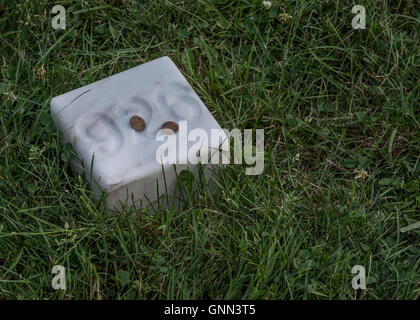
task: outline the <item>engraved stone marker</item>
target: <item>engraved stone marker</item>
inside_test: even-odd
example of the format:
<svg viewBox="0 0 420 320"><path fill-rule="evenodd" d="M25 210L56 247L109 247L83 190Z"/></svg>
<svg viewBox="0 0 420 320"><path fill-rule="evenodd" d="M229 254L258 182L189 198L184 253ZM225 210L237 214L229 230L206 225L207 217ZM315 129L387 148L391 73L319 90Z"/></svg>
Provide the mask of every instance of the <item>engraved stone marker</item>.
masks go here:
<svg viewBox="0 0 420 320"><path fill-rule="evenodd" d="M107 208L118 209L122 204L142 203L143 207L166 192L170 195L175 186L176 175L182 170L189 169L196 175L196 165L192 164L179 153L180 158L176 165L176 174L173 164L161 164L156 159L156 152L159 146L156 137L160 129L170 131L167 135L176 135L178 145L184 144L188 147L194 143L186 138L191 130L199 128L205 131L210 138L212 129L222 130L216 121L173 62L167 57L163 57L53 98L51 102L51 113L55 124L62 134L64 141L71 143L80 160L73 163L76 170L85 172L97 197L104 191L109 194L107 198ZM207 152L220 146L219 142L210 141ZM187 124L187 132L182 132L178 124L184 120Z"/></svg>

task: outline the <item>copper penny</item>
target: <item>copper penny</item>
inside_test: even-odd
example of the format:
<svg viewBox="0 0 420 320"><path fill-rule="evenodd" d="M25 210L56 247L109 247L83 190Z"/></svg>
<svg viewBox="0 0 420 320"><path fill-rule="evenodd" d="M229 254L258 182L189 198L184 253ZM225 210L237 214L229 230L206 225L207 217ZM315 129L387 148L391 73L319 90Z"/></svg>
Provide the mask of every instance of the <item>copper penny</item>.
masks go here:
<svg viewBox="0 0 420 320"><path fill-rule="evenodd" d="M172 131L174 133L176 133L178 131L179 127L177 123L172 121L168 121L168 122L163 123L161 127L161 129L168 129Z"/></svg>
<svg viewBox="0 0 420 320"><path fill-rule="evenodd" d="M132 116L130 119L130 124L133 129L138 132L144 131L146 124L144 120L144 119L139 116Z"/></svg>

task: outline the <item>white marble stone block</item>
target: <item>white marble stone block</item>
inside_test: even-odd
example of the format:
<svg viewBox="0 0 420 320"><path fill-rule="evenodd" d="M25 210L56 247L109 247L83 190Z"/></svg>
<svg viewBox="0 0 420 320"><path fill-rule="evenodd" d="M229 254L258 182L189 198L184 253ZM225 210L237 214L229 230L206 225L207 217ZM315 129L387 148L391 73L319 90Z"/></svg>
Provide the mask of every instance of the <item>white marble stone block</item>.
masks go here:
<svg viewBox="0 0 420 320"><path fill-rule="evenodd" d="M80 160L72 163L77 171L85 173L97 198L103 192L107 193L107 206L111 209L119 209L122 204L147 206L152 201L165 194L169 196L174 192L176 176L173 164L161 164L156 159L156 152L160 144L156 139L164 123L171 122L173 126L183 121L188 125L187 133L179 130L175 133L177 140L177 147L185 143L188 149L194 143L186 138L191 130L199 128L204 130L210 138L212 129L222 130L221 128L173 62L167 57L163 57L55 97L51 101L51 113L55 124L61 132L65 142L70 142ZM187 168L196 175L197 165L185 159L177 159L176 173ZM220 146L219 142L211 141L208 145L209 151Z"/></svg>

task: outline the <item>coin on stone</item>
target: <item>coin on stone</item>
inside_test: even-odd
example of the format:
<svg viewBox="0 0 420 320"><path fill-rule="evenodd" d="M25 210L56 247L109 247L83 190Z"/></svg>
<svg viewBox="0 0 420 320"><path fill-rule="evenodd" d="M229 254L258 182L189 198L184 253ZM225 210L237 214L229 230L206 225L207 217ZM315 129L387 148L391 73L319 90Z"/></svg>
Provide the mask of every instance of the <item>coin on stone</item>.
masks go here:
<svg viewBox="0 0 420 320"><path fill-rule="evenodd" d="M138 132L140 132L144 130L146 125L144 119L139 116L132 116L130 119L130 124L133 129Z"/></svg>
<svg viewBox="0 0 420 320"><path fill-rule="evenodd" d="M177 123L172 121L169 121L162 124L161 129L165 131L165 132L170 130L172 134L175 134L179 129L179 127Z"/></svg>

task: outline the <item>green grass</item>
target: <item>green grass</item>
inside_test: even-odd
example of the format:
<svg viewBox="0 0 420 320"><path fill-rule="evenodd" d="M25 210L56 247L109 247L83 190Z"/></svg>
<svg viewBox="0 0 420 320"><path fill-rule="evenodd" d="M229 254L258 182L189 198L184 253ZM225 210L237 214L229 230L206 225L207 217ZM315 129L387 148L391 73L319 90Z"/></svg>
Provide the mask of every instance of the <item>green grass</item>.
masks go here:
<svg viewBox="0 0 420 320"><path fill-rule="evenodd" d="M418 299L420 291L420 228L403 233L399 229L420 220L419 41L420 10L414 1L392 0L273 1L273 9L265 10L260 1L247 0L149 1L24 1L0 0L1 103L0 120L0 299L156 299ZM229 165L218 177L219 192L211 196L199 185L188 191L189 199L182 211L161 210L154 215L141 214L129 208L118 215L104 214L104 201L94 202L85 179L75 174L70 165L71 149L62 145L49 113L49 102L52 97L165 55L172 58L223 128L265 128L265 169L261 176L245 176L245 166ZM59 2L67 8L67 30L52 30L50 9ZM67 267L67 290L53 290L51 269L56 263ZM352 266L365 265L368 279L367 290L352 290ZM366 30L353 30L351 9L354 4L364 5L367 11ZM292 18L284 24L277 16L287 12Z"/></svg>

